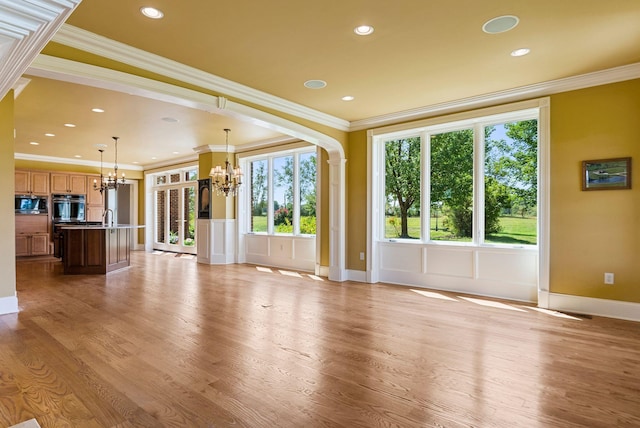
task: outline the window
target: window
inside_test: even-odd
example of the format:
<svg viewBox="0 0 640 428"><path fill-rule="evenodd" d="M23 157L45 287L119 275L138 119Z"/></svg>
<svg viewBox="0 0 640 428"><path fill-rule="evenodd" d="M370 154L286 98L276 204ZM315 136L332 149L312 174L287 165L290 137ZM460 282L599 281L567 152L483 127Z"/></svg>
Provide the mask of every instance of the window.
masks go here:
<svg viewBox="0 0 640 428"><path fill-rule="evenodd" d="M538 126L537 109L449 123L442 123L415 129L403 130L387 136L376 137L375 142L379 155L378 165L384 172L380 176L378 204L383 204L379 237L383 239L502 245L536 245L538 225ZM430 207L421 211L421 206Z"/></svg>
<svg viewBox="0 0 640 428"><path fill-rule="evenodd" d="M249 205L251 214L249 218L249 231L255 233L285 234L292 235L315 235L316 229L316 151L306 148L302 150L295 150L263 156L248 158L248 168L250 175Z"/></svg>

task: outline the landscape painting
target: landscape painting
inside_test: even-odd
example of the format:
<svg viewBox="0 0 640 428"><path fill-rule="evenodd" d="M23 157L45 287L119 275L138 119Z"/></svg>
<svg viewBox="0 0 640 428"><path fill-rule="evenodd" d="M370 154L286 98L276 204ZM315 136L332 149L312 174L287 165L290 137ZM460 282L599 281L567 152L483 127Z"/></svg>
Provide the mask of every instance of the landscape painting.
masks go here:
<svg viewBox="0 0 640 428"><path fill-rule="evenodd" d="M631 157L623 158L582 161L582 190L606 190L627 189L631 189Z"/></svg>

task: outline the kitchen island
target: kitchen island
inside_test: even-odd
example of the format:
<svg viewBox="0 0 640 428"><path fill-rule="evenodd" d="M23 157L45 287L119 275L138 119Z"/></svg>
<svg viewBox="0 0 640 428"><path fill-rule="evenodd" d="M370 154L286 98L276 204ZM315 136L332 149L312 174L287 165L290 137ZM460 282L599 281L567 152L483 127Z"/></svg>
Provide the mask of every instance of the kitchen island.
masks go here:
<svg viewBox="0 0 640 428"><path fill-rule="evenodd" d="M145 226L126 225L72 225L60 227L63 237L63 255L62 260L65 274L105 274L112 271L128 267L130 263L131 234L134 230Z"/></svg>

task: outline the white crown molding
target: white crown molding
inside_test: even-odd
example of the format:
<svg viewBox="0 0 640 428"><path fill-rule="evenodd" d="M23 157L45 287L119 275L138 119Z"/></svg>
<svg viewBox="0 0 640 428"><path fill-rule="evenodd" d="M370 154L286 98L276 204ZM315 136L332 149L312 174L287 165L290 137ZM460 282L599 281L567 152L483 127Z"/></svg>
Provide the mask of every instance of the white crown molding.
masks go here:
<svg viewBox="0 0 640 428"><path fill-rule="evenodd" d="M32 0L28 1L0 0L0 100L5 96L33 60L53 36L81 0Z"/></svg>
<svg viewBox="0 0 640 428"><path fill-rule="evenodd" d="M193 154L193 155L184 156L182 157L169 159L164 161L160 161L155 163L145 164L142 169L145 171L151 171L159 168L172 167L178 165L185 164L193 162L197 162L199 160L197 155Z"/></svg>
<svg viewBox="0 0 640 428"><path fill-rule="evenodd" d="M71 159L48 156L36 155L21 153L14 153L14 159L19 160L25 160L39 162L47 162L51 163L75 165L99 167L102 165L99 161L95 161L79 159ZM145 169L143 166L130 164L118 164L119 168L128 170L141 171Z"/></svg>
<svg viewBox="0 0 640 428"><path fill-rule="evenodd" d="M118 42L106 38L70 25L66 24L54 36L53 41L107 58L140 68L181 81L264 107L305 119L337 129L349 131L349 122L344 120L309 108L217 76Z"/></svg>
<svg viewBox="0 0 640 428"><path fill-rule="evenodd" d="M628 65L586 74L529 85L497 92L422 107L388 114L351 122L350 131L354 131L373 128L395 123L403 122L472 109L544 96L548 96L553 94L640 78L640 63Z"/></svg>

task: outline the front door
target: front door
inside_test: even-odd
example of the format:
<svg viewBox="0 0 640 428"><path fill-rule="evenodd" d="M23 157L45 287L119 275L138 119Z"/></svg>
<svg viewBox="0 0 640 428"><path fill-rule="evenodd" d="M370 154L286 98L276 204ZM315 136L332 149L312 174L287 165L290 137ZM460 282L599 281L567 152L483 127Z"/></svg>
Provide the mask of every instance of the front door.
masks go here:
<svg viewBox="0 0 640 428"><path fill-rule="evenodd" d="M183 253L196 254L195 230L196 220L196 188L194 184L190 183L157 190L154 193L155 218L154 225L154 249Z"/></svg>

